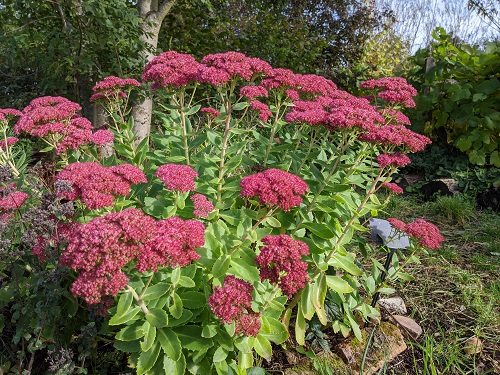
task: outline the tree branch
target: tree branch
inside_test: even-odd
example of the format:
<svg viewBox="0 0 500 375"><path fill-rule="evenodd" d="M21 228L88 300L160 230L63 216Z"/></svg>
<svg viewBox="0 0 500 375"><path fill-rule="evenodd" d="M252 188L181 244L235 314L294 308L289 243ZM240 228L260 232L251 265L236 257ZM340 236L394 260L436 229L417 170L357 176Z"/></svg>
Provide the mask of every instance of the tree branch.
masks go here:
<svg viewBox="0 0 500 375"><path fill-rule="evenodd" d="M170 11L172 7L176 2L178 0L164 0L159 7L158 12L158 22L159 20L160 24Z"/></svg>

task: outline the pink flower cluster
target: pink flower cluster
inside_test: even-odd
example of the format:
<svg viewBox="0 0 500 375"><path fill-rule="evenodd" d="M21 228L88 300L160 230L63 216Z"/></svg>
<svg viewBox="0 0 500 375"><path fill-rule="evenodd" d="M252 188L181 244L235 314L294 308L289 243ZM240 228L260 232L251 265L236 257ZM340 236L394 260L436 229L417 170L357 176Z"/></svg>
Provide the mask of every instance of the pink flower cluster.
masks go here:
<svg viewBox="0 0 500 375"><path fill-rule="evenodd" d="M67 237L68 243L66 251L62 254L60 260L61 264L81 272L72 286L71 290L74 295L83 297L87 303L92 304L99 303L103 295L115 295L127 284L128 279L121 269L130 261L139 255L155 229L155 221L150 217L143 214L140 210L131 208L117 213L111 213L75 227L71 235Z"/></svg>
<svg viewBox="0 0 500 375"><path fill-rule="evenodd" d="M3 108L5 109L0 109L0 121L8 121L8 119L12 117L16 117L21 116L21 112L18 110L10 108Z"/></svg>
<svg viewBox="0 0 500 375"><path fill-rule="evenodd" d="M299 290L304 288L305 284L309 279L307 272L308 263L301 260L302 256L306 255L310 252L306 243L296 240L287 235L283 234L273 236L269 235L264 237L262 241L266 246L262 247L260 253L255 259L255 263L260 266L260 274L261 280L267 279L272 283L278 284L283 292L290 298Z"/></svg>
<svg viewBox="0 0 500 375"><path fill-rule="evenodd" d="M200 194L194 194L194 195L190 197L190 198L194 205L194 208L193 215L198 218L208 218L210 213L214 210L214 206L213 205L204 195Z"/></svg>
<svg viewBox="0 0 500 375"><path fill-rule="evenodd" d="M78 163L70 164L56 175L56 180L64 180L73 183L73 190L69 192L65 191L58 192L58 195L72 201L80 198L85 205L90 209L96 209L113 205L115 196L128 196L130 193L131 184L135 184L147 182L145 175L139 168L128 164L123 164L106 168L95 162Z"/></svg>
<svg viewBox="0 0 500 375"><path fill-rule="evenodd" d="M7 137L7 138L1 141L0 142L0 150L4 151L9 147L13 145L18 142L18 138L14 137Z"/></svg>
<svg viewBox="0 0 500 375"><path fill-rule="evenodd" d="M19 191L13 191L10 189L15 189L15 184L12 184L0 192L0 213L16 210L22 206L29 196L27 193Z"/></svg>
<svg viewBox="0 0 500 375"><path fill-rule="evenodd" d="M167 219L158 221L156 225L155 231L151 238L149 246L145 246L142 252L138 256L138 260L136 268L140 273L149 270L156 271L158 266L170 266L174 267L185 266L196 260L200 257L194 249L204 245L204 235L205 227L201 222L194 220L187 220L185 221L178 217L171 217Z"/></svg>
<svg viewBox="0 0 500 375"><path fill-rule="evenodd" d="M398 77L393 77L389 78L383 78L376 80L367 80L360 85L360 89L369 89L380 88L384 90L378 93L378 97L388 103L399 103L407 107L411 108L415 107L415 103L413 97L417 95L417 92L414 87L409 84L404 78Z"/></svg>
<svg viewBox="0 0 500 375"><path fill-rule="evenodd" d="M430 249L440 248L441 244L444 240L438 228L433 224L426 221L422 219L418 219L413 222L406 224L398 219L392 218L388 218L389 223L394 227L408 234L408 235L417 239L419 244Z"/></svg>
<svg viewBox="0 0 500 375"><path fill-rule="evenodd" d="M101 129L92 134L89 138L90 141L95 144L101 146L103 146L107 144L112 144L114 139L114 134L108 130Z"/></svg>
<svg viewBox="0 0 500 375"><path fill-rule="evenodd" d="M14 128L16 135L23 131L33 136L44 137L51 134L59 136L56 146L58 154L65 152L69 149L77 149L82 145L87 144L92 133L92 125L88 119L78 116L77 112L81 110L81 106L62 97L56 97L46 96L35 99L22 111L19 119Z"/></svg>
<svg viewBox="0 0 500 375"><path fill-rule="evenodd" d="M382 186L396 194L403 194L404 190L398 185L394 183L388 182L384 182L382 185Z"/></svg>
<svg viewBox="0 0 500 375"><path fill-rule="evenodd" d="M427 137L414 132L402 125L386 125L374 129L366 133L359 136L360 140L373 143L377 143L382 145L403 147L413 152L416 152L424 150L425 146L431 143L431 140Z"/></svg>
<svg viewBox="0 0 500 375"><path fill-rule="evenodd" d="M358 128L367 131L374 129L385 121L382 115L364 98L358 98L344 91L338 90L328 95L319 96L312 101L295 101L292 110L286 116L287 122L299 122L308 123L311 125L322 125L331 130L335 130L341 128Z"/></svg>
<svg viewBox="0 0 500 375"><path fill-rule="evenodd" d="M99 100L109 101L127 97L127 94L122 90L129 90L134 87L140 87L140 83L136 80L131 78L125 78L125 79L114 76L108 76L92 88L95 94L90 97L91 102Z"/></svg>
<svg viewBox="0 0 500 375"><path fill-rule="evenodd" d="M77 225L66 238L68 245L60 260L61 264L81 272L72 286L71 291L76 296L80 296L90 304L99 303L104 296L115 296L128 282L128 277L120 270L131 261L137 259L137 270L141 272L148 270L155 270L161 266L170 266L174 267L188 265L191 261L200 258L193 249L204 245L204 228L203 224L193 220L184 221L176 216L165 220L156 221L136 208L130 208L120 212L112 213L94 219L87 223Z"/></svg>
<svg viewBox="0 0 500 375"><path fill-rule="evenodd" d="M153 81L152 89L155 89L163 87L180 87L197 80L199 69L200 71L201 66L192 55L179 53L175 51L167 51L153 58L145 67L143 71L142 82Z"/></svg>
<svg viewBox="0 0 500 375"><path fill-rule="evenodd" d="M410 126L411 122L409 118L401 112L401 111L390 108L382 108L381 113L384 117L388 118L386 122L386 124L392 123L393 121L398 125L405 125Z"/></svg>
<svg viewBox="0 0 500 375"><path fill-rule="evenodd" d="M213 313L225 324L235 323L235 334L241 333L246 336L257 336L261 327L260 314L254 312L251 308L253 286L249 283L231 275L224 278L223 286L214 288L214 292L208 299L208 303Z"/></svg>
<svg viewBox="0 0 500 375"><path fill-rule="evenodd" d="M214 118L215 118L221 114L220 111L217 110L213 108L210 107L200 108L200 112L206 113L210 115Z"/></svg>
<svg viewBox="0 0 500 375"><path fill-rule="evenodd" d="M393 154L379 154L376 159L377 162L380 167L381 168L385 168L387 166L403 167L411 163L411 159L406 155L401 153L395 153Z"/></svg>
<svg viewBox="0 0 500 375"><path fill-rule="evenodd" d="M259 113L259 117L263 122L267 122L268 118L272 116L272 113L267 105L257 100L252 100L250 103L252 109L258 111Z"/></svg>
<svg viewBox="0 0 500 375"><path fill-rule="evenodd" d="M155 175L165 184L167 190L173 191L186 192L190 191L195 190L195 183L194 179L198 177L198 173L194 169L187 165L173 164L167 164L159 167Z"/></svg>
<svg viewBox="0 0 500 375"><path fill-rule="evenodd" d="M245 86L240 89L240 95L244 97L246 97L250 99L253 99L257 97L268 97L268 91L265 87L261 86Z"/></svg>
<svg viewBox="0 0 500 375"><path fill-rule="evenodd" d="M198 81L210 83L217 86L227 83L234 77L240 77L249 82L255 74L265 74L270 72L273 68L268 63L260 59L248 57L241 53L230 51L230 52L211 54L204 56L201 61L202 65L199 72Z"/></svg>
<svg viewBox="0 0 500 375"><path fill-rule="evenodd" d="M240 195L244 197L259 197L261 204L272 206L276 205L285 211L289 211L292 208L299 206L303 199L301 196L305 194L308 189L307 184L299 177L288 172L277 169L268 169L267 171L244 177L239 184L242 189Z"/></svg>

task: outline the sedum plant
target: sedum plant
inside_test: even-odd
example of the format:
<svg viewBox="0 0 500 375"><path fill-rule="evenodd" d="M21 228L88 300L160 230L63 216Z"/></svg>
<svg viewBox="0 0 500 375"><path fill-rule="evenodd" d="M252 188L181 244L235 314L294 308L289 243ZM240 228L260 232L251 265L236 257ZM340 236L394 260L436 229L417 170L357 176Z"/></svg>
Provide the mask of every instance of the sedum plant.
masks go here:
<svg viewBox="0 0 500 375"><path fill-rule="evenodd" d="M151 87L155 97L159 130L136 145L128 103L129 93L140 85L134 80L109 77L95 87L94 101L108 109L110 128L93 132L85 126L79 128L78 105L59 98L38 98L20 113L15 132L41 137L61 161L48 188L59 202L71 205L72 213L55 215L57 229L42 236L35 246L22 245L36 256L23 255L23 262L66 271L66 284L76 308L83 303L102 314L105 323L99 333L113 338L114 349L128 354L129 365L140 374L217 374L242 373L272 358L275 345L285 345L290 338L305 346L307 326L312 319L346 336L352 333L359 339L364 322L377 321L380 313L369 304L374 293L391 293L386 282L409 279L398 259L415 262L414 251L424 247L438 247L441 240L431 223L407 224L396 222L401 230L410 230L415 239L410 255L395 255L385 283L380 280L385 267L376 260L376 251L367 241L365 221L384 207L375 194L382 188L396 194L403 191L390 180L398 168L411 162L407 153L421 151L430 140L409 130L409 120L400 110L414 104L415 90L400 77L366 81L361 87L368 95L361 99L337 88L333 82L317 75L300 75L284 69L274 69L264 61L233 52L207 55L199 62L189 55L170 51L155 57L143 70L144 89ZM114 154L107 156L98 149L113 143ZM11 166L9 157L2 165Z"/></svg>

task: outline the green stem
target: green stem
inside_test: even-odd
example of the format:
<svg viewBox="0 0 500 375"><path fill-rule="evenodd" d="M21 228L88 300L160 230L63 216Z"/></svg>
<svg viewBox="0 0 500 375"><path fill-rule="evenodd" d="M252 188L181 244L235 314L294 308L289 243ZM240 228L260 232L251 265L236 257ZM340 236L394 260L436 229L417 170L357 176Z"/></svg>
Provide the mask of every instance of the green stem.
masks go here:
<svg viewBox="0 0 500 375"><path fill-rule="evenodd" d="M282 103L278 103L277 105L277 109L275 117L273 124L271 128L271 134L269 139L269 143L267 147L266 154L264 160L263 165L266 166L270 152L272 144L273 143L277 125L279 118L279 112L281 104Z"/></svg>
<svg viewBox="0 0 500 375"><path fill-rule="evenodd" d="M349 141L343 137L343 141L341 149L333 166L330 170L327 176L324 180L319 190L316 194L313 199L307 207L305 212L299 221L296 225L294 231L298 230L305 219L305 218L310 211L326 186L337 169L339 164L340 164L341 158L347 148L349 144Z"/></svg>
<svg viewBox="0 0 500 375"><path fill-rule="evenodd" d="M222 186L223 184L222 180L224 176L224 172L223 171L225 163L225 156L227 148L227 144L229 137L230 126L231 114L231 107L229 102L225 102L227 116L225 120L225 127L223 140L220 159L219 166L219 171L218 180L219 178L217 193L217 200L220 201L222 194Z"/></svg>
<svg viewBox="0 0 500 375"><path fill-rule="evenodd" d="M149 311L143 300L141 298L131 286L127 285L127 288L130 293L131 293L134 299L137 303L139 307L140 307L144 314L148 314L149 312Z"/></svg>
<svg viewBox="0 0 500 375"><path fill-rule="evenodd" d="M358 207L347 224L346 225L342 234L337 241L337 243L341 243L347 235L349 229L352 225L368 201L370 197L374 192L379 181L382 177L383 170L381 170L379 174L374 181L364 200L362 202ZM328 262L336 251L336 248L334 247L324 260L327 264ZM319 270L315 271L315 275L319 274Z"/></svg>
<svg viewBox="0 0 500 375"><path fill-rule="evenodd" d="M266 215L265 215L260 219L252 226L251 230L247 231L247 232L240 240L242 244L246 239L247 239L251 232L252 232L266 219L272 216L276 210L277 208L276 209L275 207L270 209ZM238 249L241 244L233 247L228 253L229 257L231 255Z"/></svg>

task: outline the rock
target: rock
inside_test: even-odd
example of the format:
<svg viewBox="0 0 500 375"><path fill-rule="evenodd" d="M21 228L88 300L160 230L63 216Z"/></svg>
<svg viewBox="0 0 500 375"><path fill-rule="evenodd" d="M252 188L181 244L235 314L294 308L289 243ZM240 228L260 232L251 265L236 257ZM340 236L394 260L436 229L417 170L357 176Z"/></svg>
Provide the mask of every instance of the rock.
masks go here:
<svg viewBox="0 0 500 375"><path fill-rule="evenodd" d="M485 192L477 195L476 200L477 204L479 208L484 209L491 208L493 211L500 212L500 188L493 188Z"/></svg>
<svg viewBox="0 0 500 375"><path fill-rule="evenodd" d="M423 332L422 328L412 319L408 317L399 315L392 315L391 318L396 325L404 331L402 332L409 335L412 339L416 340Z"/></svg>
<svg viewBox="0 0 500 375"><path fill-rule="evenodd" d="M349 368L342 360L339 356L333 353L318 353L315 360L316 364L314 364L313 360L309 359L306 362L298 364L284 370L284 375L316 375L321 372L316 367L325 368L329 368L334 375L347 375L351 373ZM320 373L327 373L325 369L325 371Z"/></svg>
<svg viewBox="0 0 500 375"><path fill-rule="evenodd" d="M473 355L481 353L483 347L483 343L482 342L478 337L474 336L465 341L464 346L464 352L468 355Z"/></svg>
<svg viewBox="0 0 500 375"><path fill-rule="evenodd" d="M391 361L408 348L400 330L395 326L388 322L382 322L376 329L371 342L363 369L363 375L370 375L374 374L385 364ZM355 338L341 344L336 349L339 355L350 368L353 373L359 374L361 363L367 340L373 327L368 327L362 331L362 342Z"/></svg>
<svg viewBox="0 0 500 375"><path fill-rule="evenodd" d="M402 298L398 297L392 297L390 298L380 299L378 302L379 306L385 309L389 314L394 315L406 315L407 313L407 309L405 304Z"/></svg>
<svg viewBox="0 0 500 375"><path fill-rule="evenodd" d="M392 225L386 220L374 218L371 218L368 225L371 229L372 240L376 243L385 245L391 249L405 249L410 246L409 237L392 227Z"/></svg>
<svg viewBox="0 0 500 375"><path fill-rule="evenodd" d="M457 181L453 179L436 179L422 186L422 192L426 201L431 200L435 194L450 196L457 194L459 191L459 185Z"/></svg>

